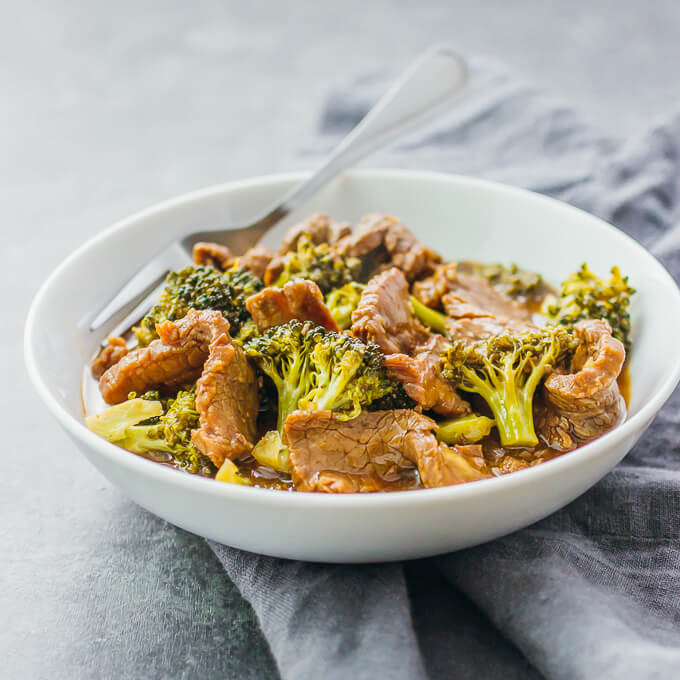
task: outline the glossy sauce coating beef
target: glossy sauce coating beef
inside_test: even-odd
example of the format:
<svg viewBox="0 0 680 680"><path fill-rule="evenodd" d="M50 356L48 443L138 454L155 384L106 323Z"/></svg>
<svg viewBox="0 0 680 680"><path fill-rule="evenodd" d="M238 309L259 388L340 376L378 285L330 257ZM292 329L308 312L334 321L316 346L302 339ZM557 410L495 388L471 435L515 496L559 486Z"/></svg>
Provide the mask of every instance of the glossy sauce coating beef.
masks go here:
<svg viewBox="0 0 680 680"><path fill-rule="evenodd" d="M357 257L363 257L370 254L375 267L383 264L398 267L409 281L432 273L441 259L439 255L425 246L396 218L382 213L372 213L363 218L350 235L339 240L337 244L341 253Z"/></svg>
<svg viewBox="0 0 680 680"><path fill-rule="evenodd" d="M283 288L268 287L247 299L246 307L260 331L297 319L302 321L309 320L329 331L338 331L339 327L326 306L320 290L314 282L305 280L296 280L288 282Z"/></svg>
<svg viewBox="0 0 680 680"><path fill-rule="evenodd" d="M255 372L239 345L233 343L227 332L214 337L209 347L209 355L196 386L196 408L200 415L199 428L191 434L194 445L218 467L228 458L233 459L249 454L256 442L256 423L259 401Z"/></svg>
<svg viewBox="0 0 680 680"><path fill-rule="evenodd" d="M289 448L293 480L298 490L343 493L385 491L416 487L421 484L426 487L443 486L481 479L490 475L478 446L447 447L438 443L433 433L435 421L412 410L402 409L386 411L366 412L353 419L344 421L330 411L296 411L286 420L285 433Z"/></svg>
<svg viewBox="0 0 680 680"><path fill-rule="evenodd" d="M403 353L408 355L420 344L428 339L428 332L413 314L410 307L408 284L404 275L399 269L393 267L371 279L362 293L358 306L352 315L352 333L362 341L378 345L385 354Z"/></svg>
<svg viewBox="0 0 680 680"><path fill-rule="evenodd" d="M141 394L148 390L182 385L195 380L199 377L208 355L210 342L219 335L228 332L229 324L219 312L190 310L186 316L177 322L166 321L157 328L159 338L144 348L139 348L130 352L102 375L99 385L101 394L106 402L110 404L122 403L130 392Z"/></svg>
<svg viewBox="0 0 680 680"><path fill-rule="evenodd" d="M432 431L434 421L411 410L395 410L393 411L365 412L351 420L343 421L330 411L296 411L289 416L285 425L285 436L288 443L293 480L298 490L342 493L376 491L414 487L418 483L415 471L415 449L421 446L437 446Z"/></svg>
<svg viewBox="0 0 680 680"><path fill-rule="evenodd" d="M435 411L438 415L449 416L460 416L470 412L470 405L454 388L451 383L442 376L440 363L442 350L447 344L442 335L432 335L427 341L415 348L413 357L405 354L393 354L385 358L384 364L402 384L407 394L418 404L425 409Z"/></svg>
<svg viewBox="0 0 680 680"><path fill-rule="evenodd" d="M128 354L128 350L124 339L120 337L110 337L106 345L102 348L97 356L93 361L91 367L91 371L92 375L95 379L99 380L104 373L110 368L119 362L122 358Z"/></svg>

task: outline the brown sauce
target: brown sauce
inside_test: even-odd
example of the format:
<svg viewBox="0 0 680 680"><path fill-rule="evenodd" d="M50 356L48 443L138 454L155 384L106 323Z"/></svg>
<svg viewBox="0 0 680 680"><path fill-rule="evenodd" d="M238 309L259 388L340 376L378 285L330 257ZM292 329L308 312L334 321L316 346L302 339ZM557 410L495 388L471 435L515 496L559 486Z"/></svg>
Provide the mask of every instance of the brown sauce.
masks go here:
<svg viewBox="0 0 680 680"><path fill-rule="evenodd" d="M256 487L290 491L294 490L293 482L289 475L277 472L271 468L260 464L251 456L237 462L240 474L249 481L251 485Z"/></svg>
<svg viewBox="0 0 680 680"><path fill-rule="evenodd" d="M627 409L629 408L632 388L631 385L631 379L628 360L626 361L620 374L617 380L620 392L624 399Z"/></svg>

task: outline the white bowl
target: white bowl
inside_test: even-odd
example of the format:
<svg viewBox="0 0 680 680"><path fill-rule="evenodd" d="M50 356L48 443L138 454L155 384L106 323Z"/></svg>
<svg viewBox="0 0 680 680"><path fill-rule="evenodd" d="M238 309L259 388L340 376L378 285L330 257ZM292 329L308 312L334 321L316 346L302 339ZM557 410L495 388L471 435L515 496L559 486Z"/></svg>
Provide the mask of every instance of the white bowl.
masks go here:
<svg viewBox="0 0 680 680"><path fill-rule="evenodd" d="M381 211L399 216L422 240L448 258L511 262L539 271L555 284L586 260L595 272L605 273L617 263L638 292L632 305L634 347L631 358L632 395L627 422L592 443L544 464L498 478L446 488L374 494L339 495L292 493L235 486L185 474L129 453L97 437L84 427L80 379L83 366L104 336L83 331L93 313L127 277L169 240L191 231L236 223L259 212L305 176L301 174L266 177L205 189L156 206L120 222L79 248L52 274L36 296L26 322L25 353L28 372L41 397L82 452L104 476L137 503L179 527L229 545L264 554L315 561L344 562L378 561L422 557L471 546L522 528L560 508L590 488L629 451L671 393L680 378L680 292L662 265L637 243L613 227L577 209L533 193L475 179L422 172L372 170L347 173L306 206L305 215L292 216L268 239L273 246L291 223L315 211L324 211L339 219L355 221L368 212Z"/></svg>

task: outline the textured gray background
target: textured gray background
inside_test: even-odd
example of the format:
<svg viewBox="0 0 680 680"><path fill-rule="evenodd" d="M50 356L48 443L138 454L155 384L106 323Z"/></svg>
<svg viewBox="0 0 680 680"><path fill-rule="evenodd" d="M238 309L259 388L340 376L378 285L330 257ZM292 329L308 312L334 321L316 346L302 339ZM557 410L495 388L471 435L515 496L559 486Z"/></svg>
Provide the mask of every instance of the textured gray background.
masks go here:
<svg viewBox="0 0 680 680"><path fill-rule="evenodd" d="M120 0L115 3L57 2L14 3L0 1L0 205L2 306L0 420L4 434L0 488L0 678L121 678L276 677L273 663L253 617L202 540L172 527L131 504L80 458L37 400L24 375L20 338L26 307L43 278L73 248L110 223L151 203L215 182L304 166L294 155L309 143L323 96L332 82L367 68L399 68L430 43L447 39L464 51L495 55L578 106L600 125L624 135L676 102L680 48L680 4L671 0L653 2L564 0L471 3L459 1L403 2L345 0L329 2L142 3Z"/></svg>

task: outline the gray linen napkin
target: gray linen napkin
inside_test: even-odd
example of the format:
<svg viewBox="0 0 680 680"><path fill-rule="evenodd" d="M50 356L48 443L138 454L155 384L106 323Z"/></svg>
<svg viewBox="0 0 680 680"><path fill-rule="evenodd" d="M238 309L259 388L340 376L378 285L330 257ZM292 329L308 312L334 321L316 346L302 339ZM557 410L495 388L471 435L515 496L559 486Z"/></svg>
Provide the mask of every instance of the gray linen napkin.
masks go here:
<svg viewBox="0 0 680 680"><path fill-rule="evenodd" d="M680 678L680 392L676 392L629 456L595 487L561 511L527 529L479 547L420 562L361 566L316 565L261 557L217 544L210 544L230 576L254 608L284 678L539 678ZM371 160L372 165L421 168L478 175L530 188L560 198L611 221L652 250L678 279L680 275L680 229L678 223L680 188L680 115L671 116L632 140L618 140L584 122L573 110L493 62L475 60L469 89L444 118L406 143ZM329 144L355 124L389 83L382 75L368 75L332 93L323 114L321 146Z"/></svg>

